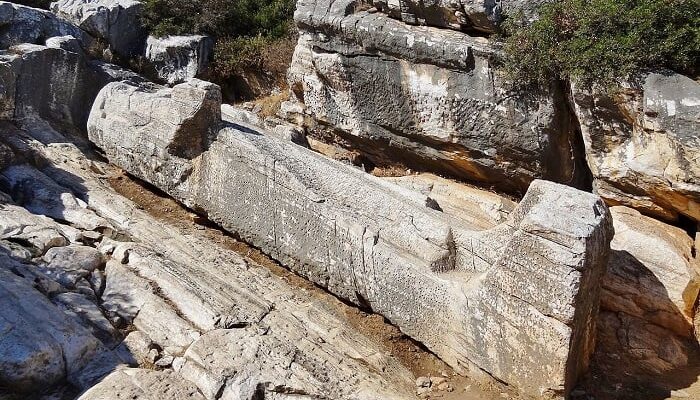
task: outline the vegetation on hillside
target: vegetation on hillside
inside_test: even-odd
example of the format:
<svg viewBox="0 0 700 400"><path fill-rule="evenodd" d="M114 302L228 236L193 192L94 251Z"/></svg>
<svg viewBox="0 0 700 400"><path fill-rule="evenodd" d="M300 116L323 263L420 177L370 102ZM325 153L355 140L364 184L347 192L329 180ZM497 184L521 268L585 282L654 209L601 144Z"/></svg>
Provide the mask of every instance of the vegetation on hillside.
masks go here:
<svg viewBox="0 0 700 400"><path fill-rule="evenodd" d="M542 5L536 22L526 21L522 15L511 16L503 26L505 37L505 70L509 78L518 86L548 82L554 79L571 79L586 85L595 83L610 88L617 81L649 68L665 67L691 75L697 74L700 57L700 0L562 0Z"/></svg>
<svg viewBox="0 0 700 400"><path fill-rule="evenodd" d="M214 63L215 74L220 77L226 77L244 70L276 70L279 63L288 64L286 58L291 57L291 50L270 52L271 48L280 51L280 47L289 47L279 42L288 41L292 33L292 18L296 0L145 0L146 5L142 23L156 36L199 33L213 36L216 40Z"/></svg>

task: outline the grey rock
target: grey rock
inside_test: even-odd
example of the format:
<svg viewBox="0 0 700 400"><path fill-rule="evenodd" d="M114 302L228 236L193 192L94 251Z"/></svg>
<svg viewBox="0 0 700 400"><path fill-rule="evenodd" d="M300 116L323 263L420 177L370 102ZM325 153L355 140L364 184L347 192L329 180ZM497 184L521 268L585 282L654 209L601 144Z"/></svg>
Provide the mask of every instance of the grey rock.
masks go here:
<svg viewBox="0 0 700 400"><path fill-rule="evenodd" d="M233 123L222 126L210 117L189 141L206 143L192 160L178 151L179 138L171 132L183 117L164 127L157 122L163 112L174 108L171 99L178 96L178 107L201 110L203 98L215 90L195 81L171 89L145 90L126 84L110 84L102 91L91 112L88 135L113 163L166 191L190 207L206 211L209 218L317 284L354 303L370 306L460 371L476 366L532 395L557 397L566 394L585 367L592 349L600 284L605 268L613 221L599 197L546 181L534 181L523 200L500 225L484 231L426 206L426 197L321 156L292 143L248 129L238 129ZM186 305L182 312L202 327L212 324L210 316L189 312Z"/></svg>
<svg viewBox="0 0 700 400"><path fill-rule="evenodd" d="M188 321L178 316L177 311L170 307L167 301L154 294L158 286L130 272L128 267L113 261L109 261L106 268L107 280L106 287L102 297L102 307L109 313L120 316L128 323L132 324L139 330L143 332L171 354L182 354L192 342L200 336L198 330ZM134 260L132 265L137 264Z"/></svg>
<svg viewBox="0 0 700 400"><path fill-rule="evenodd" d="M420 168L462 179L492 184L505 191L524 193L532 179L540 178L582 187L588 182L582 148L562 91L554 86L523 93L511 93L494 68L492 60L500 55L498 48L484 38L472 37L460 32L436 28L410 26L379 13L352 12L351 1L325 1L303 0L298 2L295 20L300 30L300 36L288 75L289 84L296 100L306 107L301 115L293 113L287 117L303 124L309 134L349 145L365 154L377 165L399 161L415 169Z"/></svg>
<svg viewBox="0 0 700 400"><path fill-rule="evenodd" d="M76 26L57 17L48 11L3 1L0 1L0 43L0 49L7 49L13 46L25 43L43 45L45 40L55 37L71 36L79 40L82 49L88 50L95 45L93 38Z"/></svg>
<svg viewBox="0 0 700 400"><path fill-rule="evenodd" d="M95 37L105 40L113 51L123 57L129 58L142 54L145 44L146 32L140 23L140 18L143 8L143 2L132 0L60 0L50 4L50 8L54 14L74 24Z"/></svg>
<svg viewBox="0 0 700 400"><path fill-rule="evenodd" d="M54 123L61 128L71 128L84 129L88 114L88 110L101 86L94 73L85 62L82 55L69 51L37 45L24 44L13 47L11 52L0 53L0 81L3 87L0 114L7 118L23 119L33 115Z"/></svg>
<svg viewBox="0 0 700 400"><path fill-rule="evenodd" d="M138 330L129 333L126 337L115 350L116 354L126 363L131 366L143 365L150 361L149 358L149 352L154 349L154 342L144 333Z"/></svg>
<svg viewBox="0 0 700 400"><path fill-rule="evenodd" d="M15 155L11 148L4 144L0 142L0 170L1 170L12 164L15 160Z"/></svg>
<svg viewBox="0 0 700 400"><path fill-rule="evenodd" d="M174 357L169 355L165 355L157 360L155 363L155 365L162 368L166 368L170 367L173 363L174 359Z"/></svg>
<svg viewBox="0 0 700 400"><path fill-rule="evenodd" d="M43 258L49 265L55 268L59 268L69 270L85 270L89 272L93 272L104 265L104 261L101 253L96 249L88 246L70 245L70 246L54 248L47 251Z"/></svg>
<svg viewBox="0 0 700 400"><path fill-rule="evenodd" d="M91 374L93 370L90 364L95 356L107 351L96 338L85 328L72 318L68 318L42 294L31 287L29 283L11 272L11 266L16 262L0 253L0 262L3 266L0 270L0 331L5 332L0 337L0 381L4 386L21 391L38 391L66 379L80 386L84 376Z"/></svg>
<svg viewBox="0 0 700 400"><path fill-rule="evenodd" d="M104 400L128 398L138 399L143 398L154 400L184 399L201 400L205 399L193 384L183 379L177 374L171 371L158 371L146 369L124 368L113 372L106 377L102 381L79 396L78 400Z"/></svg>
<svg viewBox="0 0 700 400"><path fill-rule="evenodd" d="M25 209L14 204L0 204L0 239L23 243L27 244L27 250L31 252L33 256L41 256L51 248L56 247L65 246L69 244L65 227L56 223L49 218L35 215L29 212Z"/></svg>
<svg viewBox="0 0 700 400"><path fill-rule="evenodd" d="M103 272L99 270L96 270L91 273L89 282L93 290L95 295L99 298L102 294L104 290L106 280Z"/></svg>
<svg viewBox="0 0 700 400"><path fill-rule="evenodd" d="M22 205L34 214L47 216L56 220L68 222L72 225L84 230L94 230L111 231L111 224L105 219L97 215L93 211L88 209L87 204L78 198L69 190L57 184L44 174L31 166L23 164L9 167L0 172L0 182L13 197L16 202ZM93 269L97 267L99 252L76 247L69 250L79 254L68 254L69 259L78 256L84 257L87 266ZM60 252L54 254L61 256Z"/></svg>
<svg viewBox="0 0 700 400"><path fill-rule="evenodd" d="M95 60L89 61L85 54L70 48L70 41L59 42L66 38L55 38L48 41L52 47L28 44L23 44L12 47L9 51L0 51L0 117L6 119L17 119L27 126L35 117L48 121L54 127L62 131L74 131L84 133L89 110L99 90L108 82L126 80L133 82L143 82L144 78L116 66Z"/></svg>
<svg viewBox="0 0 700 400"><path fill-rule="evenodd" d="M207 72L213 53L214 42L211 37L199 35L191 35L189 36L169 36L161 38L149 36L147 40L146 57L156 70L159 78L171 85L184 82L196 77L200 77Z"/></svg>
<svg viewBox="0 0 700 400"><path fill-rule="evenodd" d="M117 331L105 317L98 306L92 301L80 294L76 293L63 293L54 297L53 301L65 312L80 321L85 326L89 328L95 337L99 338L106 345L111 347L116 343L112 343L117 335Z"/></svg>
<svg viewBox="0 0 700 400"><path fill-rule="evenodd" d="M671 220L683 215L700 222L700 173L698 135L700 128L700 84L685 76L670 72L658 72L646 74L625 84L626 88L613 97L600 90L585 90L574 87L573 96L576 111L584 138L588 162L594 178L594 188L598 194L612 204L620 204L635 208L647 214Z"/></svg>

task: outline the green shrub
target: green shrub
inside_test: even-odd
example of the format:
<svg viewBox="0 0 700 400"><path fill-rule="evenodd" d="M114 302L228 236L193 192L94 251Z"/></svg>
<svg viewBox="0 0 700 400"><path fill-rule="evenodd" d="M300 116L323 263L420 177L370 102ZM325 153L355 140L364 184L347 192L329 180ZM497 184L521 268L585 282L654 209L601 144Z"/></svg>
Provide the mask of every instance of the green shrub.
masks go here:
<svg viewBox="0 0 700 400"><path fill-rule="evenodd" d="M186 34L209 34L217 40L214 55L214 80L221 81L235 74L250 70L271 69L276 73L275 54L267 54L269 48L282 48L288 52L281 57L285 59L292 57L287 45L283 46L291 36L292 18L296 0L146 0L145 11L142 19L144 24L154 36Z"/></svg>
<svg viewBox="0 0 700 400"><path fill-rule="evenodd" d="M288 32L294 9L295 0L146 0L145 12L143 19L144 24L154 35L159 36L192 33L199 33L208 34L218 38L254 37L259 36L267 38L278 38L283 36Z"/></svg>
<svg viewBox="0 0 700 400"><path fill-rule="evenodd" d="M692 75L698 72L698 61L700 57L700 0L561 0L543 5L539 11L539 19L533 22L525 21L522 15L511 16L503 26L505 37L505 70L508 77L518 86L545 83L554 79L572 79L586 85L594 83L607 86L648 68L666 67Z"/></svg>

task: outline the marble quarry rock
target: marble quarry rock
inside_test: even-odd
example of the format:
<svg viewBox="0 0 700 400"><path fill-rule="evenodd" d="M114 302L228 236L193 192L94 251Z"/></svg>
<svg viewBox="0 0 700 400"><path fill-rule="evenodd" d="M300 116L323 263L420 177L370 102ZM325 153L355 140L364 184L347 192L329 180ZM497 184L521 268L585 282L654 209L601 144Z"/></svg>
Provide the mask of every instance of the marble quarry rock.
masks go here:
<svg viewBox="0 0 700 400"><path fill-rule="evenodd" d="M661 373L687 366L697 345L694 335L693 321L700 288L700 264L694 254L694 243L685 231L642 215L638 211L625 207L617 206L611 208L614 223L615 235L611 243L612 250L606 276L602 283L601 310L599 345L628 355L645 369L657 373Z"/></svg>
<svg viewBox="0 0 700 400"><path fill-rule="evenodd" d="M53 43L56 47L34 44L21 44L13 46L6 50L0 50L0 119L12 119L28 124L38 119L48 122L58 129L65 131L75 131L84 134L90 109L99 91L106 83L117 80L125 80L139 82L143 80L138 75L111 64L89 59L85 54L66 49L58 43ZM52 45L51 41L47 40L47 45Z"/></svg>
<svg viewBox="0 0 700 400"><path fill-rule="evenodd" d="M0 129L0 141L43 161L35 166L16 159L14 165L0 172L0 310L0 390L22 398L36 398L57 387L70 387L80 399L121 399L125 396L156 399L187 398L200 399L313 398L369 400L414 399L414 374L386 349L354 328L336 309L241 255L212 241L211 237L192 227L188 232L153 217L113 190L105 180L109 165L92 159L58 132L51 133L60 143L41 143L32 131ZM91 231L89 225L72 226L77 220L66 221L52 211L68 205L63 198L84 198L83 211L110 223L111 230ZM56 274L62 271L66 274L78 272L75 284L63 286ZM45 193L40 202L55 201L38 208L28 188Z"/></svg>
<svg viewBox="0 0 700 400"><path fill-rule="evenodd" d="M700 222L700 175L698 129L700 122L700 84L691 78L668 71L647 73L627 84L625 88L612 96L602 90L585 90L574 87L572 96L586 147L586 155L594 180L594 190L610 204L618 204L635 208L646 214L672 221L681 216Z"/></svg>
<svg viewBox="0 0 700 400"><path fill-rule="evenodd" d="M532 180L540 178L584 188L588 183L583 148L563 92L554 86L525 93L511 93L493 66L500 50L487 39L447 29L409 25L383 14L357 10L356 3L350 0L300 0L294 18L301 34L287 75L295 106L284 117L306 126L311 135L325 137L365 153L376 164L381 164L391 154L391 161L399 161L414 169L443 173L459 179L484 183L509 192L524 194Z"/></svg>
<svg viewBox="0 0 700 400"><path fill-rule="evenodd" d="M285 140L220 120L220 112L215 107L219 87L196 80L167 89L120 83L107 84L94 104L88 124L89 137L115 165L156 186L262 250L286 266L341 297L381 314L458 370L481 369L531 395L547 397L565 396L586 367L593 348L600 292L612 233L610 213L599 197L555 183L535 180L523 199L505 219L490 229L442 213L427 196L371 176ZM198 151L185 154L179 150L184 137ZM170 124L162 124L163 114L171 117Z"/></svg>

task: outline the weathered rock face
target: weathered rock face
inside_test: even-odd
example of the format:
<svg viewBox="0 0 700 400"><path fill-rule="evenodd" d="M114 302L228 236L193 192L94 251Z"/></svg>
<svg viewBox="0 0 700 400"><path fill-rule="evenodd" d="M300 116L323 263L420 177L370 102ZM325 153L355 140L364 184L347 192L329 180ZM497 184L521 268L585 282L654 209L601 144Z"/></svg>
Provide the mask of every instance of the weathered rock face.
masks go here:
<svg viewBox="0 0 700 400"><path fill-rule="evenodd" d="M140 24L139 19L144 6L140 1L128 0L60 0L50 4L52 12L62 18L74 24L95 37L105 40L113 51L124 57L133 57L142 54L146 38L146 31Z"/></svg>
<svg viewBox="0 0 700 400"><path fill-rule="evenodd" d="M686 366L691 348L695 346L693 332L694 309L700 289L700 267L693 254L693 242L686 232L642 215L637 211L624 207L612 207L615 235L611 244L612 250L607 275L603 282L603 293L601 299L601 308L604 312L600 323L602 345L628 354L647 369L659 373Z"/></svg>
<svg viewBox="0 0 700 400"><path fill-rule="evenodd" d="M190 36L171 36L160 38L149 36L147 40L146 57L156 69L159 78L169 84L181 83L204 74L207 70L213 53L213 39L207 36L197 35Z"/></svg>
<svg viewBox="0 0 700 400"><path fill-rule="evenodd" d="M66 374L77 380L81 372L100 351L106 351L98 340L85 328L66 316L21 276L19 263L0 249L0 261L4 265L0 270L0 326L4 333L0 338L0 383L5 387L21 391L35 390L48 387L66 378Z"/></svg>
<svg viewBox="0 0 700 400"><path fill-rule="evenodd" d="M129 73L118 67L98 61L86 61L85 54L63 49L58 42L55 47L29 44L15 45L7 51L0 51L0 119L15 119L21 121L37 118L45 120L60 129L84 132L90 108L99 91L107 82L118 80L142 81L135 73Z"/></svg>
<svg viewBox="0 0 700 400"><path fill-rule="evenodd" d="M506 221L509 214L517 207L516 203L494 193L474 188L430 174L420 174L411 176L393 177L384 178L393 183L420 193L430 199L429 203L433 208L441 210L452 217L461 219L470 225L482 229L492 228Z"/></svg>
<svg viewBox="0 0 700 400"><path fill-rule="evenodd" d="M0 205L0 304L0 374L0 383L4 388L19 392L36 392L67 381L80 390L87 388L102 376L117 367L121 363L105 346L113 337L114 329L101 313L95 303L96 295L87 278L102 266L101 255L94 249L84 245L88 238L99 239L98 232L83 231L40 214L33 214L13 202L13 199L25 200L10 182L13 177L27 173L12 166L1 171L2 201ZM55 196L54 201L69 208L68 193L63 196ZM45 187L45 192L53 194L54 187ZM66 219L78 222L74 214ZM33 170L35 178L41 176L40 172ZM37 179L34 185L41 185L43 180ZM91 211L84 209L85 215Z"/></svg>
<svg viewBox="0 0 700 400"><path fill-rule="evenodd" d="M613 96L574 89L573 99L586 146L586 153L589 165L594 177L594 188L608 203L627 205L648 214L672 220L681 215L700 221L700 175L698 131L700 124L700 84L685 76L669 73L650 73L629 84L629 88Z"/></svg>
<svg viewBox="0 0 700 400"><path fill-rule="evenodd" d="M0 330L12 334L0 335L0 385L32 398L33 392L68 379L86 399L118 399L128 396L169 399L186 397L195 399L284 398L291 392L295 397L362 400L413 399L415 376L385 349L354 329L348 321L314 295L303 291L255 263L215 243L195 228L174 227L154 218L118 194L104 182L108 165L86 158L70 140L56 132L42 135L60 138L59 143L41 144L24 131L0 129L0 140L30 159L43 159L40 168L20 163L2 171L0 183ZM84 213L93 213L93 218L76 218L73 212L66 213L66 221L54 212L62 208L69 208L78 193L90 203L82 203ZM113 224L111 232L85 230L88 225L77 222L98 218ZM56 279L60 275L79 275L77 283L65 286ZM122 369L122 362L150 369ZM131 333L119 343L127 325ZM117 348L109 352L101 342Z"/></svg>
<svg viewBox="0 0 700 400"><path fill-rule="evenodd" d="M288 116L308 125L312 134L322 135L325 126L335 141L349 143L379 163L389 155L415 169L441 172L460 178L494 184L505 190L524 193L532 179L542 178L577 186L586 186L587 173L582 153L565 101L555 88L524 94L507 93L490 62L497 52L487 39L469 36L460 32L435 28L410 26L380 13L355 12L355 3L350 0L327 1L305 0L298 2L295 18L301 34L288 75L292 91L305 108Z"/></svg>
<svg viewBox="0 0 700 400"><path fill-rule="evenodd" d="M499 1L477 0L434 0L429 2L413 0L374 0L370 2L379 10L388 14L393 18L399 19L408 24L415 25L426 25L467 31L474 30L489 33L495 32L498 25L506 15L521 12L528 16L532 16L536 7L545 0L503 0Z"/></svg>
<svg viewBox="0 0 700 400"><path fill-rule="evenodd" d="M93 39L86 33L74 25L60 19L47 11L28 7L8 2L0 1L0 49L5 49L20 44L26 43L43 45L47 38L71 35L78 39L85 49L91 48Z"/></svg>
<svg viewBox="0 0 700 400"><path fill-rule="evenodd" d="M109 375L96 386L80 395L79 400L99 400L123 398L146 398L154 400L183 399L200 400L205 399L193 383L184 380L177 374L170 371L159 371L144 369L131 368L116 371Z"/></svg>
<svg viewBox="0 0 700 400"><path fill-rule="evenodd" d="M579 373L585 369L591 352L599 297L600 279L604 271L612 228L610 216L599 197L549 182L535 181L523 200L506 221L487 231L439 212L428 198L321 156L306 149L258 132L215 121L220 116L208 101L216 91L214 85L194 81L168 89L150 89L122 83L105 86L94 106L89 121L89 137L114 163L171 194L189 206L206 212L210 218L296 271L341 297L379 312L461 371L475 366L535 396L558 396L569 392ZM183 103L211 125L183 131L183 114L166 128L159 121L162 115ZM201 153L181 155L175 127L196 143L204 143ZM188 94L190 101L177 93Z"/></svg>

